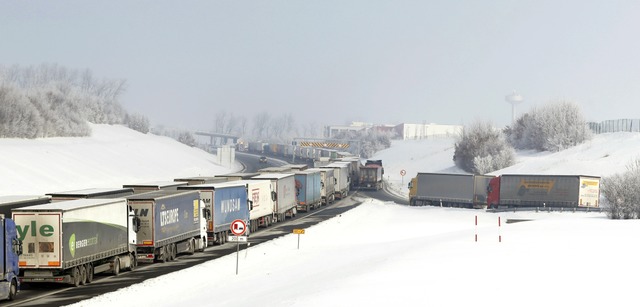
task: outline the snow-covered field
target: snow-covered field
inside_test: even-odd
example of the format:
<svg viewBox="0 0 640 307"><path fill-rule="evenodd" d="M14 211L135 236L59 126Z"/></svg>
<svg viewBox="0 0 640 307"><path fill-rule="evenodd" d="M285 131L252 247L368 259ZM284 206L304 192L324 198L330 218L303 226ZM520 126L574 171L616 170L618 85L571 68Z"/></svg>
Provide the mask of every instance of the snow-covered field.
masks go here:
<svg viewBox="0 0 640 307"><path fill-rule="evenodd" d="M72 306L152 305L157 306L378 306L400 305L423 306L541 306L545 305L636 306L634 279L640 272L635 262L640 258L640 220L609 220L601 213L489 213L479 210L426 207L409 207L367 199L354 199L364 203L347 213L308 229L297 250L297 235L290 235L241 251L239 274L235 275L235 254L114 292L77 303ZM86 139L1 140L0 194L34 194L92 187L118 187L125 181L170 180L179 176L210 175L232 171L213 164L214 157L166 138L139 134L121 127L94 125L94 136ZM496 173L542 173L608 175L625 170L627 164L637 157L640 146L640 134L617 133L597 136L589 143L558 153L518 152L518 164ZM378 153L375 158L383 159L386 177L398 194L406 194L406 183L419 171L461 172L453 165L453 139L394 142L391 148ZM532 219L526 222L506 223L510 219ZM405 177L399 176L402 168L408 173Z"/></svg>

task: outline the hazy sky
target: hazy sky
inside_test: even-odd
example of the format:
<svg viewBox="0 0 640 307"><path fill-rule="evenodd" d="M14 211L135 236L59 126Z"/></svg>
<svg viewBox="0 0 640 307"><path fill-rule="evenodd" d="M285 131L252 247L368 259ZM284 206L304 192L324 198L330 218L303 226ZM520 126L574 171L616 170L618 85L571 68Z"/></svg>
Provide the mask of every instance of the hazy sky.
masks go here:
<svg viewBox="0 0 640 307"><path fill-rule="evenodd" d="M292 113L298 122L313 121L319 124L343 124L348 121L384 123L413 123L466 124L482 118L502 127L511 121L511 110L504 97L516 89L525 99L518 112L560 98L580 104L587 120L598 121L609 119L640 118L640 1L398 1L299 0L281 1L142 1L120 0L98 1L18 1L0 0L0 64L25 66L52 63L79 70L90 69L97 78L127 79L128 89L120 99L127 111L146 114L153 123L207 130L213 127L213 114L222 111L253 118L254 114L266 111L275 116L284 113Z"/></svg>

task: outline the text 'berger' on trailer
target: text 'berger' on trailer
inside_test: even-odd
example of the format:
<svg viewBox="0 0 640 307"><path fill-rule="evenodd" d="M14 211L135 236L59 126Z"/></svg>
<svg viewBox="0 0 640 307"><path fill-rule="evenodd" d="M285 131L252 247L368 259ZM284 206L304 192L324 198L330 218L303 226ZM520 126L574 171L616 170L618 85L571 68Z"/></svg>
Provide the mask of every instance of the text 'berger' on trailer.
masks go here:
<svg viewBox="0 0 640 307"><path fill-rule="evenodd" d="M21 281L27 283L49 282L54 283L66 283L78 286L92 281L95 273L110 272L117 276L125 268L133 269L136 265L135 249L136 243L136 232L139 227L139 220L127 204L126 199L116 199L81 199L17 208L12 210L19 238L23 243L23 253L19 259Z"/></svg>
<svg viewBox="0 0 640 307"><path fill-rule="evenodd" d="M599 208L600 186L600 177L596 176L570 175L546 175L524 174L503 174L491 180L487 189L488 197L488 204L489 208L507 207L555 207L583 209L595 208Z"/></svg>
<svg viewBox="0 0 640 307"><path fill-rule="evenodd" d="M181 253L192 254L197 251L204 251L205 244L204 220L202 217L199 192L195 191L161 190L128 196L127 200L129 205L135 212L140 221L140 228L137 234L137 261L150 262L156 260L161 262L172 261Z"/></svg>

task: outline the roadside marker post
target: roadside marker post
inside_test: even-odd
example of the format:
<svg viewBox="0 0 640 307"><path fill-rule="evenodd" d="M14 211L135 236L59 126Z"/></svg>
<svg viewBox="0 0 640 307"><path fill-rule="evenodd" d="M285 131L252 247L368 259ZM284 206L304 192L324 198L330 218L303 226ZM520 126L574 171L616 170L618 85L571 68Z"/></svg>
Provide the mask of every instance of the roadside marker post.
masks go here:
<svg viewBox="0 0 640 307"><path fill-rule="evenodd" d="M239 238L246 232L247 226L246 228L246 223L242 220L236 219L231 223L230 228L231 232L236 236L237 244L236 271L236 275L238 275L239 257L239 248L241 239Z"/></svg>
<svg viewBox="0 0 640 307"><path fill-rule="evenodd" d="M303 229L293 229L293 233L298 235L298 243L297 248L299 251L300 241L300 235L305 233L305 230Z"/></svg>

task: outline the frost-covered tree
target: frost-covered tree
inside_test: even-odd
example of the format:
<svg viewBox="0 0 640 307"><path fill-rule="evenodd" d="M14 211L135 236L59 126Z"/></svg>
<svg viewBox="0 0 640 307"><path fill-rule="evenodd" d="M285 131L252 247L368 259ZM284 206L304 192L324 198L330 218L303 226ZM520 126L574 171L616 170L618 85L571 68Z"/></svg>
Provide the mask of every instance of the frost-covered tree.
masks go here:
<svg viewBox="0 0 640 307"><path fill-rule="evenodd" d="M640 159L637 159L629 164L626 172L609 176L602 178L601 190L605 203L603 204L609 217L613 219L636 219L640 218L640 189Z"/></svg>
<svg viewBox="0 0 640 307"><path fill-rule="evenodd" d="M187 132L182 132L178 137L178 141L184 144L192 147L196 145L195 139L191 133Z"/></svg>
<svg viewBox="0 0 640 307"><path fill-rule="evenodd" d="M539 108L534 108L517 119L515 123L505 129L504 133L506 134L509 141L515 148L526 149L532 149L540 151L559 151L579 144L591 138L592 135L582 114L579 108L575 103L564 101L556 101Z"/></svg>
<svg viewBox="0 0 640 307"><path fill-rule="evenodd" d="M87 69L83 73L53 64L44 64L39 66L21 67L16 65L8 68L0 65L0 81L5 91L9 94L0 99L5 118L0 124L2 128L0 135L7 137L23 137L27 138L65 136L86 136L91 133L87 122L102 124L118 124L122 123L126 113L118 102L119 97L125 88L125 80L96 80ZM13 114L10 119L6 114Z"/></svg>
<svg viewBox="0 0 640 307"><path fill-rule="evenodd" d="M489 122L478 121L466 127L456 141L453 160L458 167L468 172L476 174L485 174L512 165L515 160L515 154L513 149L508 143L502 133Z"/></svg>
<svg viewBox="0 0 640 307"><path fill-rule="evenodd" d="M124 120L124 124L131 129L135 130L142 133L147 134L150 130L150 126L149 121L145 116L138 114L129 114L127 115L126 115Z"/></svg>

